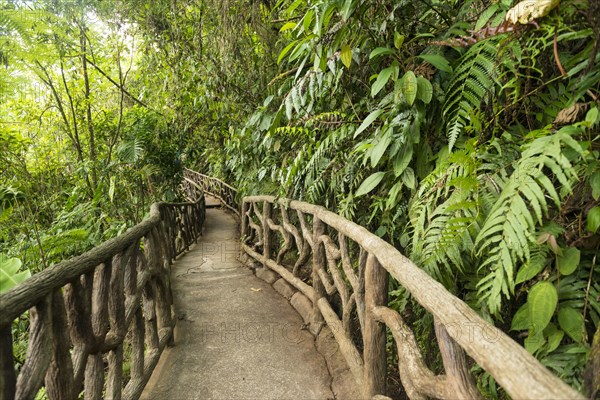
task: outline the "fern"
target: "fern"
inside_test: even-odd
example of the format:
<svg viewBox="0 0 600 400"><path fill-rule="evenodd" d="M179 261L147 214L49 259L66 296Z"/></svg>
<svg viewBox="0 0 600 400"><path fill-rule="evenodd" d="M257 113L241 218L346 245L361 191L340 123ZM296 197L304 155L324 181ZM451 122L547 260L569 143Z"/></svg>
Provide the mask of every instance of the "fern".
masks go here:
<svg viewBox="0 0 600 400"><path fill-rule="evenodd" d="M409 214L414 231L413 238L412 255L417 261L428 273L444 283L448 287L452 284L455 272L462 272L465 268L465 262L464 251L470 252L473 244L469 230L474 223L477 215L478 205L477 199L478 183L475 175L478 163L472 154L466 151L460 151L450 155L447 160L439 165L429 176L425 178L416 198L412 203Z"/></svg>
<svg viewBox="0 0 600 400"><path fill-rule="evenodd" d="M15 31L21 39L28 44L31 43L32 39L31 35L28 30L28 21L35 20L41 17L36 11L31 11L22 9L18 10L8 10L0 10L0 37L8 37Z"/></svg>
<svg viewBox="0 0 600 400"><path fill-rule="evenodd" d="M143 156L145 149L145 144L143 139L137 136L134 136L130 139L125 141L118 146L117 150L117 154L121 160L125 163L130 163L132 164L140 160Z"/></svg>
<svg viewBox="0 0 600 400"><path fill-rule="evenodd" d="M497 47L491 39L476 44L467 51L461 58L447 92L446 99L443 110L443 114L446 125L449 148L453 148L458 138L469 121L472 110L480 108L481 101L496 83L497 69L495 58Z"/></svg>
<svg viewBox="0 0 600 400"><path fill-rule="evenodd" d="M564 145L580 153L582 149L570 134L579 130L573 127L565 127L556 133L537 138L525 146L520 159L516 163L514 171L503 185L500 195L487 216L475 241L476 255L485 260L479 267L479 271L490 271L477 283L481 303L485 303L491 313L497 314L500 309L502 294L507 297L514 292L516 267L518 263L529 263L531 256L530 245L535 242L534 232L536 223L541 225L543 217L548 213L547 195L559 208L561 196L555 185L560 184L562 195L571 191L571 182L577 181L577 171L561 150ZM558 182L552 182L545 172L551 173ZM547 131L532 132L532 136Z"/></svg>

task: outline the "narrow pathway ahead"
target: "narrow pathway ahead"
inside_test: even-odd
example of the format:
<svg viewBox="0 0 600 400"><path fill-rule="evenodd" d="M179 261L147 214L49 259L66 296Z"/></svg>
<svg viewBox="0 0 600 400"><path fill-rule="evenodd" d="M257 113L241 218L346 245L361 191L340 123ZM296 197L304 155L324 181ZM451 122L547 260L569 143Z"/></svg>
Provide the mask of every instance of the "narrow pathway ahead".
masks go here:
<svg viewBox="0 0 600 400"><path fill-rule="evenodd" d="M334 399L330 387L331 380L324 359L315 349L313 336L303 328L303 321L287 301L273 290L271 286L254 276L251 271L238 262L239 244L237 226L234 218L221 209L207 209L204 235L196 246L173 265L172 282L177 320L174 347L166 349L141 398L150 400L229 399Z"/></svg>

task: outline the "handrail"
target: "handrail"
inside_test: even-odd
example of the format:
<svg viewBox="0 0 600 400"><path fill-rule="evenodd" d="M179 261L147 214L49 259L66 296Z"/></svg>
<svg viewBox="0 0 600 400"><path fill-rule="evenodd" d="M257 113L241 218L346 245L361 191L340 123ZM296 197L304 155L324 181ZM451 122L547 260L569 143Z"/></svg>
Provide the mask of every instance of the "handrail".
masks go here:
<svg viewBox="0 0 600 400"><path fill-rule="evenodd" d="M0 296L0 399L33 399L44 382L47 396L51 399L77 399L83 389L86 399L135 399L139 397L153 370L165 346L172 342L174 324L170 278L170 266L172 261L201 236L205 213L204 195L200 195L197 201L185 203L156 203L151 206L149 217L123 234L102 244L87 252L42 271L11 290ZM15 372L12 331L12 321L29 310L30 317L29 340L26 358L17 377ZM124 374L124 362L130 362L129 377Z"/></svg>
<svg viewBox="0 0 600 400"><path fill-rule="evenodd" d="M400 379L410 398L420 399L429 396L437 398L480 398L466 362L465 352L486 371L514 398L545 399L584 399L581 395L556 377L521 346L501 331L484 320L465 303L453 295L391 245L362 227L322 207L298 201L267 196L251 196L242 198L242 248L250 256L278 274L312 301L313 307L310 329L317 334L324 322L330 327L351 370L366 398L386 394L386 325L390 330L397 345ZM436 335L446 374L437 376L425 365L413 333L397 312L388 307L387 296L389 274L398 281L434 318ZM358 339L354 333L359 330Z"/></svg>
<svg viewBox="0 0 600 400"><path fill-rule="evenodd" d="M238 218L240 216L239 207L239 202L237 201L238 191L233 187L219 179L185 168L184 171L184 184L189 198L193 200L195 191L194 186L219 199L223 205L235 213Z"/></svg>

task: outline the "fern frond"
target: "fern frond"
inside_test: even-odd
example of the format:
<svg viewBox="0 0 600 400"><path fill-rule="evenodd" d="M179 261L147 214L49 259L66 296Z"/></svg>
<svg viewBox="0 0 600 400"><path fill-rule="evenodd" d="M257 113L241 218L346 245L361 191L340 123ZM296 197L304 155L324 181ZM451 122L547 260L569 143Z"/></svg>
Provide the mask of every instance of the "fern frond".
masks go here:
<svg viewBox="0 0 600 400"><path fill-rule="evenodd" d="M22 10L0 10L0 37L7 37L11 35L15 32L25 42L29 44L32 40L31 34L28 32L27 20L34 20L39 18L39 14L35 11L20 9Z"/></svg>
<svg viewBox="0 0 600 400"><path fill-rule="evenodd" d="M514 292L516 264L530 262L531 248L535 242L535 224L541 225L543 216L547 214L549 207L545 196L550 196L558 208L562 196L557 192L557 185L564 196L571 191L571 183L577 180L577 171L563 153L563 146L569 147L581 154L582 149L570 135L575 128L567 127L554 134L536 138L524 147L521 157L517 162L514 170L504 185L499 197L490 210L474 243L477 256L486 260L480 265L479 270L488 273L478 284L481 302L486 304L491 313L496 313L500 310L502 294L507 297ZM534 133L547 133L547 129ZM555 183L547 175L555 177Z"/></svg>
<svg viewBox="0 0 600 400"><path fill-rule="evenodd" d="M458 138L469 121L472 110L478 109L487 92L493 88L496 82L497 70L495 59L497 48L492 40L487 40L476 44L466 52L460 60L447 92L443 113L446 124L449 148L452 149Z"/></svg>
<svg viewBox="0 0 600 400"><path fill-rule="evenodd" d="M122 161L126 163L134 163L138 161L143 156L144 152L145 144L143 139L137 136L134 136L130 139L125 141L118 146L117 150L117 154Z"/></svg>
<svg viewBox="0 0 600 400"><path fill-rule="evenodd" d="M475 176L477 169L477 161L470 152L460 151L450 155L446 162L441 163L431 174L424 179L417 196L413 201L410 208L409 215L413 231L412 251L411 255L423 269L449 287L456 272L463 272L466 266L464 260L464 251L470 252L473 245L470 232L471 227L476 223L478 205L477 196L479 184Z"/></svg>

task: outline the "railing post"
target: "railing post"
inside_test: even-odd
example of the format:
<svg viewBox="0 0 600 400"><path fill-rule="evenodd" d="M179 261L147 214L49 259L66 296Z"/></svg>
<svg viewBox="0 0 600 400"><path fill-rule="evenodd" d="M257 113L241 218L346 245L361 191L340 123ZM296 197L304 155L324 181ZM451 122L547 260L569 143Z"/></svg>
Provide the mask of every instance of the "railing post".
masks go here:
<svg viewBox="0 0 600 400"><path fill-rule="evenodd" d="M373 254L369 254L366 262L365 279L365 329L363 333L364 357L364 383L365 387L363 389L365 397L369 399L378 394L385 395L386 391L387 363L386 362L386 325L374 319L373 308L379 306L387 306L388 280L388 274Z"/></svg>
<svg viewBox="0 0 600 400"><path fill-rule="evenodd" d="M242 206L240 220L241 218L241 234L240 236L243 241L246 236L247 236L248 223L247 219L248 203L242 200Z"/></svg>
<svg viewBox="0 0 600 400"><path fill-rule="evenodd" d="M0 399L5 400L13 399L15 397L16 385L16 376L14 367L13 352L13 344L11 326L10 324L0 330Z"/></svg>
<svg viewBox="0 0 600 400"><path fill-rule="evenodd" d="M463 349L451 338L443 324L435 317L434 322L435 332L443 362L445 372L450 385L453 397L461 399L482 399L467 364L466 356Z"/></svg>
<svg viewBox="0 0 600 400"><path fill-rule="evenodd" d="M271 258L272 241L272 237L269 226L268 221L272 216L272 204L266 200L263 204L262 226L263 230L263 254L266 260ZM266 263L263 267L267 268Z"/></svg>
<svg viewBox="0 0 600 400"><path fill-rule="evenodd" d="M316 335L324 324L324 319L318 306L319 299L326 296L326 291L318 273L320 269L325 268L326 262L326 256L324 246L319 239L321 235L325 234L325 224L317 217L313 215L313 235L312 239L313 243L312 266L312 279L315 296L312 300L313 304L313 313L310 328L311 332Z"/></svg>

